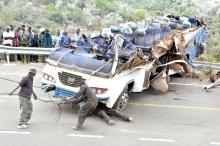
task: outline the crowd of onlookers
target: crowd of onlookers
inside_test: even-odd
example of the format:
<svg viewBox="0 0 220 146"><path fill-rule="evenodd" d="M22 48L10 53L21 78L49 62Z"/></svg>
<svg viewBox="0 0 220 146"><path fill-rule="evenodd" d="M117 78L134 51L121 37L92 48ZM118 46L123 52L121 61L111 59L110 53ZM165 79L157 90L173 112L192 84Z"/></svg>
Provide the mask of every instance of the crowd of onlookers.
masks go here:
<svg viewBox="0 0 220 146"><path fill-rule="evenodd" d="M60 32L62 31L58 30L54 36L49 30L49 29L42 28L38 29L40 30L32 29L32 27L26 27L25 25L17 26L16 30L11 24L11 26L7 26L7 27L3 29L0 25L0 45L10 46L19 47L37 47L48 48L69 47L69 45L73 42L77 42L82 36L80 29L77 29L75 34L72 37L68 35L67 31ZM44 57L39 55L15 55L10 58L10 60L16 61L18 60L23 62L27 62L31 61L33 62L44 61ZM4 54L0 54L0 60L5 60L5 58Z"/></svg>

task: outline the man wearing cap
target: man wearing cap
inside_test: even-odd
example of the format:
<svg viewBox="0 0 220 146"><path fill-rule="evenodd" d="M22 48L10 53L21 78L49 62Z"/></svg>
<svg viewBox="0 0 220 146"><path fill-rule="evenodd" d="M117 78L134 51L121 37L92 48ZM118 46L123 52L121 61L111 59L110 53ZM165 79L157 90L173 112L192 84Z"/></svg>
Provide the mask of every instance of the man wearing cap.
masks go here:
<svg viewBox="0 0 220 146"><path fill-rule="evenodd" d="M36 69L34 68L30 68L28 75L24 76L21 81L20 81L18 86L11 92L10 91L9 95L13 95L13 94L16 90L20 88L20 90L18 94L20 103L20 107L21 111L19 123L18 122L17 128L20 129L28 128L28 124L32 114L33 106L31 100L32 93L36 101L37 97L33 90L33 81L34 77L36 74Z"/></svg>

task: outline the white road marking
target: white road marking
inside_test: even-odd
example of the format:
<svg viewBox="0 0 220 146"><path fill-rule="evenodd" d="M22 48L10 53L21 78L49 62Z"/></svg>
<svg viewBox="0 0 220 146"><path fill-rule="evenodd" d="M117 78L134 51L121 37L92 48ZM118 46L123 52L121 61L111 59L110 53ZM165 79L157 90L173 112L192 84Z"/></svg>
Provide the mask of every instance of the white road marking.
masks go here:
<svg viewBox="0 0 220 146"><path fill-rule="evenodd" d="M0 103L6 102L4 100L0 100Z"/></svg>
<svg viewBox="0 0 220 146"><path fill-rule="evenodd" d="M67 134L67 136L76 137L80 137L93 138L103 138L105 136L99 135L89 135L75 134Z"/></svg>
<svg viewBox="0 0 220 146"><path fill-rule="evenodd" d="M15 95L9 96L11 95L0 95L0 98L8 98L6 99L11 98L17 98L17 96Z"/></svg>
<svg viewBox="0 0 220 146"><path fill-rule="evenodd" d="M188 109L193 110L191 109L200 110L207 110L220 111L220 108L210 107L206 107L192 106L188 106L174 105L169 105L155 104L149 104L135 103L129 103L127 104L138 106L154 107L158 107L169 108L186 109Z"/></svg>
<svg viewBox="0 0 220 146"><path fill-rule="evenodd" d="M211 145L220 145L220 142L210 142Z"/></svg>
<svg viewBox="0 0 220 146"><path fill-rule="evenodd" d="M12 75L23 76L27 74L15 73L0 73L0 75Z"/></svg>
<svg viewBox="0 0 220 146"><path fill-rule="evenodd" d="M27 73L21 74L23 73L0 73L0 75L10 75L19 76L23 76L27 75ZM40 72L35 75L38 77L42 77L42 74Z"/></svg>
<svg viewBox="0 0 220 146"><path fill-rule="evenodd" d="M13 63L7 64L9 63L4 63L1 65L6 66L14 66L17 65Z"/></svg>
<svg viewBox="0 0 220 146"><path fill-rule="evenodd" d="M169 83L170 85L174 85L187 86L192 86L203 87L209 85L207 84L203 85L201 84L193 83L189 84L181 83ZM220 86L214 86L216 87L220 87Z"/></svg>
<svg viewBox="0 0 220 146"><path fill-rule="evenodd" d="M149 138L139 138L140 141L149 141L162 142L168 142L172 143L175 141L171 139L163 139Z"/></svg>
<svg viewBox="0 0 220 146"><path fill-rule="evenodd" d="M26 132L12 131L0 131L0 133L5 134L20 134L29 135L30 133L31 132Z"/></svg>
<svg viewBox="0 0 220 146"><path fill-rule="evenodd" d="M206 85L203 85L195 83L188 84L182 83L168 83L171 85L177 85L190 86L197 86L202 87Z"/></svg>

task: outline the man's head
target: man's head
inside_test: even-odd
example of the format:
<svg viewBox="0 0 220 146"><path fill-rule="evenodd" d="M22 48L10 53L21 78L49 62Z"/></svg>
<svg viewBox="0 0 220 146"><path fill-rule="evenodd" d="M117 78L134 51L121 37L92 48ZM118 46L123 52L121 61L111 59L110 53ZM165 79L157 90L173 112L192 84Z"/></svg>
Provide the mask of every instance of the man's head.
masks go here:
<svg viewBox="0 0 220 146"><path fill-rule="evenodd" d="M25 25L23 25L25 24L21 25L21 30L23 30L24 32L25 28Z"/></svg>
<svg viewBox="0 0 220 146"><path fill-rule="evenodd" d="M80 29L78 28L76 31L77 35L78 34L80 33Z"/></svg>
<svg viewBox="0 0 220 146"><path fill-rule="evenodd" d="M29 73L31 76L35 76L37 71L35 68L31 68L29 69Z"/></svg>
<svg viewBox="0 0 220 146"><path fill-rule="evenodd" d="M21 29L19 25L16 30L17 32L20 31L20 30Z"/></svg>
<svg viewBox="0 0 220 146"><path fill-rule="evenodd" d="M10 25L10 30L13 31L14 30L14 26L12 25Z"/></svg>
<svg viewBox="0 0 220 146"><path fill-rule="evenodd" d="M57 31L57 36L59 36L61 34L59 28Z"/></svg>
<svg viewBox="0 0 220 146"><path fill-rule="evenodd" d="M49 29L45 29L45 33L48 34L49 34Z"/></svg>
<svg viewBox="0 0 220 146"><path fill-rule="evenodd" d="M68 35L68 32L67 31L63 31L62 35L63 34L64 35Z"/></svg>
<svg viewBox="0 0 220 146"><path fill-rule="evenodd" d="M7 26L6 29L7 32L11 31L10 30L10 26Z"/></svg>
<svg viewBox="0 0 220 146"><path fill-rule="evenodd" d="M28 27L28 28L29 33L32 29L31 27Z"/></svg>

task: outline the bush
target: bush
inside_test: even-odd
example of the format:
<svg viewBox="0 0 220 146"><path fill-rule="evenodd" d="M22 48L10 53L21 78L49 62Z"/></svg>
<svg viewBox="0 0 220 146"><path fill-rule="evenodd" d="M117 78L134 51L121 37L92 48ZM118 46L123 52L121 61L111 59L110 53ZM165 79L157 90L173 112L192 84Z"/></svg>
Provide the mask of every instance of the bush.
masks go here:
<svg viewBox="0 0 220 146"><path fill-rule="evenodd" d="M215 53L217 54L212 54L208 55L208 61L211 62L219 62L220 64L220 53Z"/></svg>
<svg viewBox="0 0 220 146"><path fill-rule="evenodd" d="M11 11L5 12L6 11L0 13L0 18L1 22L0 20L0 25L4 26L12 24L14 19L13 13L9 12Z"/></svg>
<svg viewBox="0 0 220 146"><path fill-rule="evenodd" d="M136 9L132 15L131 14L131 19L134 21L139 21L144 20L147 14L146 10L142 9Z"/></svg>
<svg viewBox="0 0 220 146"><path fill-rule="evenodd" d="M113 0L94 0L95 6L96 6L98 10L96 11L98 15L103 16L109 13L114 12L116 11L118 6L117 5L115 1Z"/></svg>
<svg viewBox="0 0 220 146"><path fill-rule="evenodd" d="M66 14L67 19L74 22L75 23L83 24L83 20L86 18L82 16L84 16L83 11L81 8L77 7L72 7L70 8L69 8Z"/></svg>
<svg viewBox="0 0 220 146"><path fill-rule="evenodd" d="M61 11L58 11L56 7L54 6L56 5L51 4L46 7L46 12L48 16L49 20L56 22L60 24L63 24L65 22L65 18L63 14L62 15Z"/></svg>
<svg viewBox="0 0 220 146"><path fill-rule="evenodd" d="M59 12L53 12L49 14L49 20L51 20L60 24L63 24L65 21L65 19L64 15Z"/></svg>

